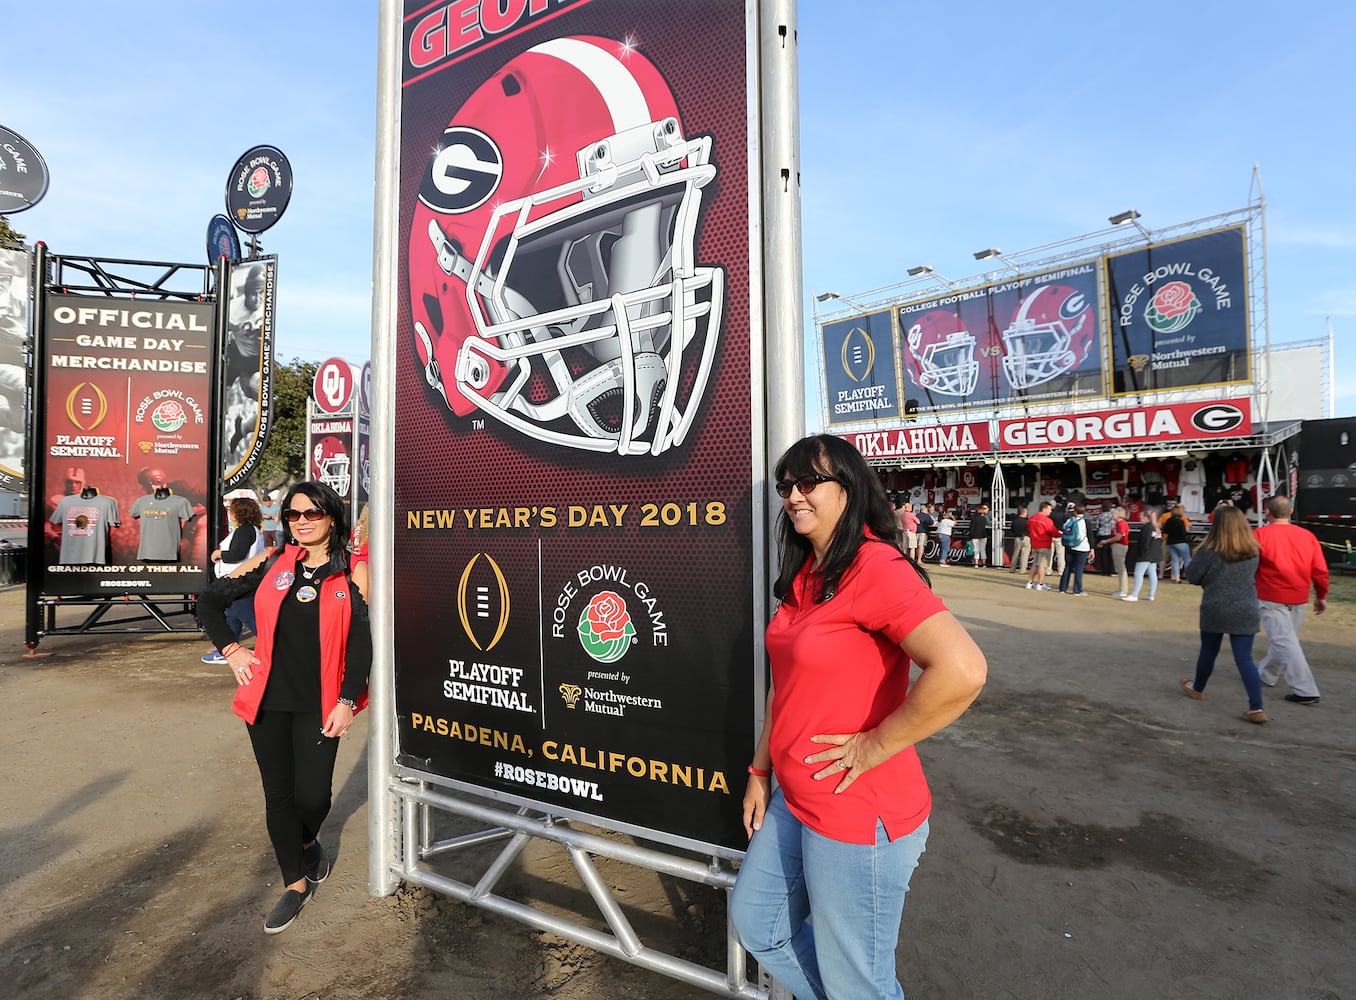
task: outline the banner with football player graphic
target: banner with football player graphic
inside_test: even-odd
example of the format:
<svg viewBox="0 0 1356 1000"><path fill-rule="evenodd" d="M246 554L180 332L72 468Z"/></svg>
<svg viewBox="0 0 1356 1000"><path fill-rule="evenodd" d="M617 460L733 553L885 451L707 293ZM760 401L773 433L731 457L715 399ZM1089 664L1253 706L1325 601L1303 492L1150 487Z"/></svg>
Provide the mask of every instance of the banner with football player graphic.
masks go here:
<svg viewBox="0 0 1356 1000"><path fill-rule="evenodd" d="M398 210L401 246L395 364L395 694L400 763L490 796L730 855L747 843L739 820L744 770L754 739L754 481L767 475L752 442L750 300L761 295L748 251L760 177L750 166L748 32L745 4L699 0L674 7L641 0L500 4L436 5L406 0L403 35Z"/></svg>
<svg viewBox="0 0 1356 1000"><path fill-rule="evenodd" d="M1023 275L898 306L899 348L903 363L907 412L945 411L1014 403L1073 400L1102 395L1105 391L1100 333L1097 262L1089 261L1042 273Z"/></svg>
<svg viewBox="0 0 1356 1000"><path fill-rule="evenodd" d="M1248 382L1251 378L1245 227L1237 226L1183 239L1150 245L1106 257L1108 303L1114 395L1151 391Z"/></svg>
<svg viewBox="0 0 1356 1000"><path fill-rule="evenodd" d="M45 508L33 513L47 522L41 593L52 595L195 594L207 583L209 452L215 425L209 416L215 367L214 304L51 294L46 299L40 358L45 372L45 398L39 406L36 431L43 450Z"/></svg>
<svg viewBox="0 0 1356 1000"><path fill-rule="evenodd" d="M33 259L32 252L20 247L0 246L0 487L17 492L25 492L26 406L28 360L24 354L30 335Z"/></svg>
<svg viewBox="0 0 1356 1000"><path fill-rule="evenodd" d="M273 420L272 389L277 269L277 257L267 257L231 264L228 273L228 308L224 362L223 451L223 480L227 490L246 483L262 457Z"/></svg>
<svg viewBox="0 0 1356 1000"><path fill-rule="evenodd" d="M828 403L828 420L830 424L903 416L900 397L890 311L882 311L845 320L824 323L821 327L821 344L823 352Z"/></svg>

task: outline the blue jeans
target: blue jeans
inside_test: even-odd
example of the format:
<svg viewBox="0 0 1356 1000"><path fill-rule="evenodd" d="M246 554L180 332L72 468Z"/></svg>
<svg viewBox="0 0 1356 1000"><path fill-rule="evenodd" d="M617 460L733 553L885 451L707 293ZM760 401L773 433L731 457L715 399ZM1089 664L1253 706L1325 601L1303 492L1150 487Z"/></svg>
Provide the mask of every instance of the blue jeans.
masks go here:
<svg viewBox="0 0 1356 1000"><path fill-rule="evenodd" d="M252 635L257 635L256 621L253 594L240 598L230 604L226 610L226 618L228 626L236 639L240 639L244 627L248 627Z"/></svg>
<svg viewBox="0 0 1356 1000"><path fill-rule="evenodd" d="M1229 637L1235 662L1248 695L1250 711L1263 709L1263 701L1260 675L1253 659L1252 650L1255 634L1235 635ZM1223 633L1201 631L1201 649L1200 647L1193 686L1197 692L1203 692L1213 671L1215 662L1222 645Z"/></svg>
<svg viewBox="0 0 1356 1000"><path fill-rule="evenodd" d="M1138 597L1147 574L1149 581L1148 598L1151 602L1155 598L1158 581L1158 564L1154 562L1136 562L1134 566L1134 576L1135 584L1132 596Z"/></svg>
<svg viewBox="0 0 1356 1000"><path fill-rule="evenodd" d="M1083 593L1083 583L1084 569L1089 553L1084 550L1079 550L1064 546L1064 550L1066 557L1066 563L1060 579L1059 590L1062 594L1068 590L1071 574L1073 579L1073 593L1078 594Z"/></svg>
<svg viewBox="0 0 1356 1000"><path fill-rule="evenodd" d="M1171 575L1174 580L1179 579L1190 562L1190 543L1176 543L1167 546L1171 562Z"/></svg>
<svg viewBox="0 0 1356 1000"><path fill-rule="evenodd" d="M742 942L762 967L800 1000L903 1000L904 994L896 976L895 953L904 903L913 871L925 848L929 826L927 821L911 833L890 842L878 820L875 845L845 843L820 835L800 822L788 809L780 788L771 798L761 829L755 833L740 870L730 903L730 916Z"/></svg>

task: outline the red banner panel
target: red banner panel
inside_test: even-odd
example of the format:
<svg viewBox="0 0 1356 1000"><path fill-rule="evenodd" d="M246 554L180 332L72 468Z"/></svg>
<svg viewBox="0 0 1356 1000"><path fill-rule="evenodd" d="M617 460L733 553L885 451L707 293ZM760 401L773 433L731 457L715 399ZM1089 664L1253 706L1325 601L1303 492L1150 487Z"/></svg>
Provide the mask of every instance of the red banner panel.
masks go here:
<svg viewBox="0 0 1356 1000"><path fill-rule="evenodd" d="M499 797L647 831L669 841L743 850L739 792L752 745L754 659L751 351L750 184L746 5L714 0L674 6L637 0L580 3L435 5L409 0L406 8L401 106L395 440L395 644L399 761Z"/></svg>
<svg viewBox="0 0 1356 1000"><path fill-rule="evenodd" d="M207 581L208 452L213 423L208 419L213 373L213 304L53 295L47 300L41 357L46 370L46 395L42 413L47 529L43 593L54 595L165 594L197 593Z"/></svg>
<svg viewBox="0 0 1356 1000"><path fill-rule="evenodd" d="M922 458L939 455L975 454L990 452L992 448L989 420L946 425L898 428L886 431L875 431L841 436L852 443L867 459Z"/></svg>
<svg viewBox="0 0 1356 1000"><path fill-rule="evenodd" d="M1182 441L1248 436L1252 433L1251 403L1247 398L1213 401L1141 406L1076 414L1033 417L999 421L999 451L1010 451L1125 445L1139 446Z"/></svg>

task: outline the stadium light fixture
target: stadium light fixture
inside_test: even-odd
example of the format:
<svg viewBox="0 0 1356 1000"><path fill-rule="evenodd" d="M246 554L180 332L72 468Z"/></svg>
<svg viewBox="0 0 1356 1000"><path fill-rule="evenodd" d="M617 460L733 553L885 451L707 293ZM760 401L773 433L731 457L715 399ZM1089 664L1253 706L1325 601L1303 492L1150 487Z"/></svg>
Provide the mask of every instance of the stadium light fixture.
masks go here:
<svg viewBox="0 0 1356 1000"><path fill-rule="evenodd" d="M976 260L981 261L1001 256L1001 250L995 247L991 247L978 251L974 252L973 256Z"/></svg>
<svg viewBox="0 0 1356 1000"><path fill-rule="evenodd" d="M907 269L906 273L911 277L916 277L925 274L933 274L933 266L926 264L922 264Z"/></svg>
<svg viewBox="0 0 1356 1000"><path fill-rule="evenodd" d="M817 294L815 297L818 302L822 303L841 298L841 296L836 292L831 291Z"/></svg>
<svg viewBox="0 0 1356 1000"><path fill-rule="evenodd" d="M1122 212L1110 216L1108 220L1113 226L1120 226L1128 223L1133 225L1147 240L1151 237L1148 231L1138 220L1141 218L1141 213L1134 209L1129 209Z"/></svg>

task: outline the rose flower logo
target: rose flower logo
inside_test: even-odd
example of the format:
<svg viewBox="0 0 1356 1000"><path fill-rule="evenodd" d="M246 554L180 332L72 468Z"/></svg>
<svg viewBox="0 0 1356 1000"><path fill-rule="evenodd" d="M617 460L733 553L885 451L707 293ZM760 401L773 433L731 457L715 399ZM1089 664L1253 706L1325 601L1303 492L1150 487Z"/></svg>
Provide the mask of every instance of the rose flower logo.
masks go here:
<svg viewBox="0 0 1356 1000"><path fill-rule="evenodd" d="M588 655L601 663L612 663L624 656L634 638L636 630L624 600L616 592L604 591L594 596L580 616L578 628L581 644Z"/></svg>
<svg viewBox="0 0 1356 1000"><path fill-rule="evenodd" d="M1160 288L1156 293L1144 313L1145 321L1156 333L1169 334L1177 332L1189 325L1203 307L1189 284L1182 281L1174 281Z"/></svg>

